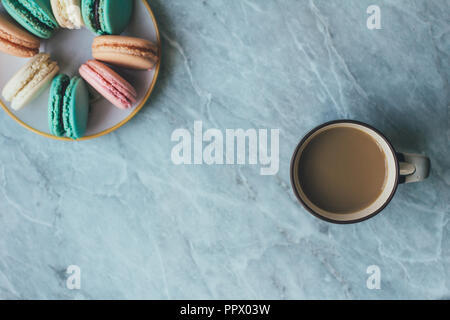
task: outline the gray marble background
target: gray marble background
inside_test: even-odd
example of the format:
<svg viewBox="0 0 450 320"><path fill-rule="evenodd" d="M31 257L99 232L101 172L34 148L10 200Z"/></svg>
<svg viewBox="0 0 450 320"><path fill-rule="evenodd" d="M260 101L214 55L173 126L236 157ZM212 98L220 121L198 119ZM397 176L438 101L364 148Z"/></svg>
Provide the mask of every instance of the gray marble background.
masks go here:
<svg viewBox="0 0 450 320"><path fill-rule="evenodd" d="M450 0L193 0L151 0L151 4L161 27L164 58L159 82L146 107L128 124L116 132L96 140L79 143L62 143L38 136L22 128L1 111L0 118L0 299L96 299L101 298L200 299L301 299L450 298L450 125L449 104ZM290 188L289 161L296 144L307 131L323 121L348 118L364 121L382 130L399 150L425 153L432 159L432 174L426 182L400 186L396 196L387 209L373 219L357 225L332 225L313 218L297 202ZM280 172L275 176L260 176L258 166L174 166L170 160L172 131L177 128L192 128L195 120L202 120L205 128L280 128ZM66 267L73 264L80 266L82 271L82 290L66 289ZM366 8L372 4L380 5L382 12L382 30L368 30ZM366 289L366 267L377 264L381 270L381 290Z"/></svg>

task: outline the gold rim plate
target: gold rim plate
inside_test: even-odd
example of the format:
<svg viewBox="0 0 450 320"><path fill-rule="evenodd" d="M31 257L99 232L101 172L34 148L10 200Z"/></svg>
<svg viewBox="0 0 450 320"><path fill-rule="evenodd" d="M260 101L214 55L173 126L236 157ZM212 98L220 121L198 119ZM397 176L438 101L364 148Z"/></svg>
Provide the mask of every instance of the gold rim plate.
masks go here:
<svg viewBox="0 0 450 320"><path fill-rule="evenodd" d="M157 40L158 45L160 49L159 52L159 59L157 64L155 67L155 73L152 81L144 97L139 105L135 107L132 113L126 118L110 128L100 132L93 135L86 136L82 138L77 140L73 140L69 138L63 137L57 137L45 132L43 132L32 127L18 118L15 114L12 113L10 109L6 106L4 102L0 99L0 105L9 116L22 126L31 131L42 136L53 139L57 140L68 141L81 141L88 140L104 136L118 129L124 125L128 122L143 108L151 94L154 88L158 78L160 69L161 61L161 41L160 34L156 19L154 14L150 6L146 0L141 0L147 9L152 19L153 24L155 28Z"/></svg>

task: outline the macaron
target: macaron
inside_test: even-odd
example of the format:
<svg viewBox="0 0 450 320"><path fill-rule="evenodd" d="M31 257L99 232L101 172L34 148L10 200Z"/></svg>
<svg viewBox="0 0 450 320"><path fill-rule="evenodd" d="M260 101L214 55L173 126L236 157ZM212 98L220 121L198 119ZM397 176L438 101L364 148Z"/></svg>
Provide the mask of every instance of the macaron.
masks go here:
<svg viewBox="0 0 450 320"><path fill-rule="evenodd" d="M131 108L136 101L137 93L133 86L114 71L112 69L100 62L95 60L89 60L79 68L80 75L100 94L118 108L123 109Z"/></svg>
<svg viewBox="0 0 450 320"><path fill-rule="evenodd" d="M57 62L52 61L49 54L40 53L30 60L14 75L4 87L2 93L6 101L11 102L11 108L15 110L19 110L36 98L49 86L52 80L58 72L59 68Z"/></svg>
<svg viewBox="0 0 450 320"><path fill-rule="evenodd" d="M75 140L83 137L86 131L88 121L89 107L89 95L87 85L81 78L76 76L71 79L66 74L60 74L53 79L50 91L48 107L48 117L49 127L52 134L58 137L68 137Z"/></svg>
<svg viewBox="0 0 450 320"><path fill-rule="evenodd" d="M122 33L126 28L130 22L133 10L134 1L130 0L82 0L81 4L82 8L82 14L86 27L95 33L101 35L117 35Z"/></svg>
<svg viewBox="0 0 450 320"><path fill-rule="evenodd" d="M92 47L92 53L94 58L112 64L131 69L142 70L152 70L158 60L158 47L153 42L143 39L124 36L108 36L99 36L94 39Z"/></svg>
<svg viewBox="0 0 450 320"><path fill-rule="evenodd" d="M58 25L52 13L50 5L50 0L2 0L2 3L7 12L20 24L26 29L35 35L41 38L46 39L50 38L58 27Z"/></svg>
<svg viewBox="0 0 450 320"><path fill-rule="evenodd" d="M21 57L31 57L39 53L40 44L40 40L24 30L9 21L4 17L0 16L0 51L14 56Z"/></svg>
<svg viewBox="0 0 450 320"><path fill-rule="evenodd" d="M51 0L51 5L54 16L58 23L60 27L68 29L80 29L84 24L81 13L81 4L80 0Z"/></svg>

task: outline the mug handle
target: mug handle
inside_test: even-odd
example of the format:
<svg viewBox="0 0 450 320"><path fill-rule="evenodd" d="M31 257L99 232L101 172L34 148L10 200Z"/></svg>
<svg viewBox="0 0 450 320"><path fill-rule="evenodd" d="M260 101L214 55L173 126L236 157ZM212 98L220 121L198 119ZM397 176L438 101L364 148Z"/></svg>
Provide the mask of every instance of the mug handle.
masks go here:
<svg viewBox="0 0 450 320"><path fill-rule="evenodd" d="M430 159L425 156L417 154L401 153L397 153L397 158L399 162L399 183L410 183L417 182L421 181L425 179L429 176L431 166Z"/></svg>

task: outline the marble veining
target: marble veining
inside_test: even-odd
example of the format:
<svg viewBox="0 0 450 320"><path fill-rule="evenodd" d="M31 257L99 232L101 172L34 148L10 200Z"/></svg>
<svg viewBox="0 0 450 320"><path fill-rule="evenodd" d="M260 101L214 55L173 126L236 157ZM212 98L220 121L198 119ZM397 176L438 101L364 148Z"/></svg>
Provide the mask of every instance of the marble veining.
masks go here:
<svg viewBox="0 0 450 320"><path fill-rule="evenodd" d="M146 107L126 126L105 137L83 143L63 143L40 137L22 128L1 111L0 120L0 299L304 299L322 298L327 299L450 299L450 97L449 93L450 13L448 0L349 0L250 0L236 1L214 0L151 0L151 4L160 25L163 44L163 62L159 82ZM328 224L309 215L297 202L290 188L289 175L290 158L297 143L305 133L318 124L340 118L350 118L367 122L385 133L399 150L427 154L433 160L431 177L423 183L400 186L392 203L378 216L364 223L344 226ZM195 120L201 120L206 128L280 128L280 170L276 176L261 176L257 166L174 166L171 161L171 133L178 128L192 129ZM71 264L81 267L81 290L67 290L65 269ZM367 30L367 6L373 4L381 7L382 30ZM377 264L381 271L381 290L368 290L366 268Z"/></svg>

